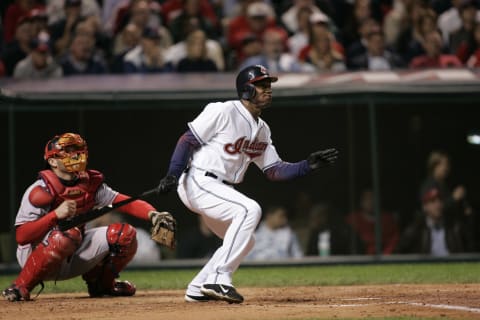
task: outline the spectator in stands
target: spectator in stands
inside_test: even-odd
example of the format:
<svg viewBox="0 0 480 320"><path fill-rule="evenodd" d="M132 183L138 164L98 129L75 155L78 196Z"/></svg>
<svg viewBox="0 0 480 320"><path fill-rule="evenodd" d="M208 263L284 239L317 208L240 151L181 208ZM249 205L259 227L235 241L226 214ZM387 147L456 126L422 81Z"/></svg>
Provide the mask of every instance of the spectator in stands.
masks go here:
<svg viewBox="0 0 480 320"><path fill-rule="evenodd" d="M17 79L34 79L57 78L62 77L63 74L62 69L54 60L50 52L50 48L48 42L48 34L40 35L41 36L33 40L32 39L30 46L31 50L27 57L19 62L17 64L14 70L13 77Z"/></svg>
<svg viewBox="0 0 480 320"><path fill-rule="evenodd" d="M172 65L165 60L165 50L160 45L161 37L157 29L147 28L144 29L141 40L139 45L127 53L124 57L124 73L156 73L173 71Z"/></svg>
<svg viewBox="0 0 480 320"><path fill-rule="evenodd" d="M300 51L297 58L301 61L305 61L308 55L312 48L312 45L314 40L314 36L318 33L322 34L325 33L329 34L331 41L330 45L335 52L341 56L344 56L345 51L343 46L338 42L330 30L329 23L329 19L326 15L320 14L312 14L310 17L309 31L308 34L309 36L307 44Z"/></svg>
<svg viewBox="0 0 480 320"><path fill-rule="evenodd" d="M13 41L15 37L16 31L20 22L26 18L28 18L29 12L33 9L43 9L43 6L40 1L30 0L16 0L10 4L6 10L4 17L3 26L3 41L7 44Z"/></svg>
<svg viewBox="0 0 480 320"><path fill-rule="evenodd" d="M225 69L225 65L224 54L220 43L213 39L206 39L205 43L206 57L214 62L217 70L222 71ZM187 41L182 41L173 45L167 49L165 56L166 61L172 64L173 67L176 68L180 60L187 57Z"/></svg>
<svg viewBox="0 0 480 320"><path fill-rule="evenodd" d="M399 253L408 253L429 254L433 256L446 256L452 253L466 252L467 245L463 240L462 232L463 228L461 221L454 215L448 213L448 211L444 211L444 203L437 188L434 187L424 190L421 199L422 207L422 211L411 224L406 229L402 235L396 250Z"/></svg>
<svg viewBox="0 0 480 320"><path fill-rule="evenodd" d="M114 36L114 29L115 21L117 17L119 10L128 10L129 5L131 0L102 0L103 4L101 8L101 15L103 31L110 36ZM123 28L119 28L118 33Z"/></svg>
<svg viewBox="0 0 480 320"><path fill-rule="evenodd" d="M385 39L387 44L392 46L396 45L400 35L412 25L411 18L413 18L409 14L412 10L411 8L415 0L394 0L392 9L386 14L383 23L383 30L385 35Z"/></svg>
<svg viewBox="0 0 480 320"><path fill-rule="evenodd" d="M297 58L302 48L309 44L308 43L310 27L310 17L313 11L308 7L303 7L297 10L297 29L294 34L289 37L287 41L288 46L290 53Z"/></svg>
<svg viewBox="0 0 480 320"><path fill-rule="evenodd" d="M12 76L16 64L21 60L25 58L30 51L30 43L33 38L33 32L31 20L25 18L20 20L15 31L15 39L6 45L5 49L3 53L2 58L6 71L7 76Z"/></svg>
<svg viewBox="0 0 480 320"><path fill-rule="evenodd" d="M201 0L182 0L182 9L180 13L177 17L173 19L169 25L173 39L174 43L176 43L185 40L192 30L200 29L204 31L208 38L216 39L218 35L215 27L207 17L202 16L200 8L200 4Z"/></svg>
<svg viewBox="0 0 480 320"><path fill-rule="evenodd" d="M50 33L55 55L59 56L63 55L72 41L72 37L74 33L76 24L82 19L81 12L82 0L65 0L64 5L64 10L65 16L54 23L50 27Z"/></svg>
<svg viewBox="0 0 480 320"><path fill-rule="evenodd" d="M441 14L438 19L438 27L441 31L444 43L448 43L450 38L450 34L461 28L462 22L460 12L463 5L467 2L471 2L471 0L451 0L451 8ZM476 16L476 20L480 22L480 12L477 11Z"/></svg>
<svg viewBox="0 0 480 320"><path fill-rule="evenodd" d="M261 54L247 58L240 66L239 71L251 65L264 65L271 73L294 72L301 72L302 70L301 66L296 57L285 51L285 39L283 38L284 34L278 32L276 29L267 30L263 35L263 49Z"/></svg>
<svg viewBox="0 0 480 320"><path fill-rule="evenodd" d="M355 56L351 58L351 63L350 68L354 70L367 70L376 71L397 69L405 66L404 62L399 56L385 48L385 41L383 33L380 29L371 31L367 38L367 49L366 53Z"/></svg>
<svg viewBox="0 0 480 320"><path fill-rule="evenodd" d="M469 217L472 213L472 209L468 203L466 198L467 192L465 186L461 184L457 185L454 187L451 186L451 181L449 181L451 169L451 163L449 155L442 151L432 151L429 156L427 162L427 177L420 187L420 195L424 195L427 190L434 188L438 190L439 196L443 201L444 209L449 212L452 211L453 215Z"/></svg>
<svg viewBox="0 0 480 320"><path fill-rule="evenodd" d="M436 29L434 22L433 27L428 30L424 30L431 24L427 22L436 19L436 13L427 6L424 2L418 1L413 1L409 7L407 7L407 15L409 18L407 26L400 34L395 45L395 51L402 56L405 62L409 63L413 57L424 54L422 43L424 42L426 33Z"/></svg>
<svg viewBox="0 0 480 320"><path fill-rule="evenodd" d="M176 257L180 259L191 258L210 258L219 246L221 246L222 240L210 231L203 217L199 215L198 218L198 225L191 229L186 231L183 235L178 238L178 247L176 253Z"/></svg>
<svg viewBox="0 0 480 320"><path fill-rule="evenodd" d="M110 39L101 29L100 21L94 16L90 16L85 18L81 18L76 25L74 29L75 34L83 34L90 37L94 38L95 44L95 49L96 53L100 55L104 58L109 58L111 55L111 43Z"/></svg>
<svg viewBox="0 0 480 320"><path fill-rule="evenodd" d="M29 12L28 17L31 21L32 25L32 32L34 37L38 37L40 33L42 33L49 32L48 27L48 17L46 11L43 9L33 9Z"/></svg>
<svg viewBox="0 0 480 320"><path fill-rule="evenodd" d="M462 24L460 29L455 31L450 34L450 39L449 43L450 53L455 54L463 64L464 62L465 64L471 53L471 49L474 45L474 31L476 24L476 19L477 9L476 5L472 2L467 2L460 7L460 15Z"/></svg>
<svg viewBox="0 0 480 320"><path fill-rule="evenodd" d="M281 206L274 206L266 209L264 219L259 225L255 233L255 245L246 258L248 260L270 260L275 259L298 258L302 257L303 253L297 237L295 233L288 224L287 210Z"/></svg>
<svg viewBox="0 0 480 320"><path fill-rule="evenodd" d="M61 60L61 64L64 76L74 75L103 74L107 72L105 61L95 51L95 41L94 37L84 34L73 35L72 41L66 53Z"/></svg>
<svg viewBox="0 0 480 320"><path fill-rule="evenodd" d="M218 71L216 65L214 61L208 57L207 53L206 40L207 40L204 30L197 29L189 34L186 40L187 56L180 60L177 66L177 71L182 73L189 72L214 72Z"/></svg>
<svg viewBox="0 0 480 320"><path fill-rule="evenodd" d="M474 35L474 40L472 44L472 47L468 50L471 52L468 59L466 63L467 66L471 68L475 68L480 67L480 22L475 25L473 37Z"/></svg>
<svg viewBox="0 0 480 320"><path fill-rule="evenodd" d="M413 69L426 68L441 68L456 67L460 67L463 65L460 61L455 55L447 54L442 54L442 47L443 47L441 35L438 31L432 31L425 35L425 40L422 44L426 54L419 56L415 57L411 62L409 67Z"/></svg>
<svg viewBox="0 0 480 320"><path fill-rule="evenodd" d="M360 22L359 23L359 39L355 40L347 49L347 55L346 53L347 63L348 67L351 68L351 59L358 56L367 54L367 49L368 37L372 32L377 31L381 31L379 23L375 19L371 18L367 18Z"/></svg>
<svg viewBox="0 0 480 320"><path fill-rule="evenodd" d="M361 194L358 209L352 212L346 217L346 221L351 227L362 244L363 249L361 253L371 255L376 253L375 240L375 229L374 196L373 191L367 187ZM387 211L381 210L382 245L381 252L384 254L391 254L394 250L398 242L399 236L398 226L394 215Z"/></svg>
<svg viewBox="0 0 480 320"><path fill-rule="evenodd" d="M342 220L340 215L335 212L331 206L327 204L320 203L314 205L311 209L309 214L308 229L309 227L307 244L306 255L311 256L345 255L350 253L350 249L352 232L347 224Z"/></svg>
<svg viewBox="0 0 480 320"><path fill-rule="evenodd" d="M181 12L184 0L167 0L163 2L161 11L165 25L169 25L174 18ZM201 15L209 21L208 23L216 28L218 25L218 19L214 9L210 1L206 0L199 0L199 8Z"/></svg>
<svg viewBox="0 0 480 320"><path fill-rule="evenodd" d="M121 36L117 34L129 23L135 24L142 31L147 28L157 30L160 36L160 46L164 49L169 48L172 44L172 38L168 29L162 25L158 15L157 9L153 2L150 2L146 0L133 0L122 18L118 18L122 21L118 22L115 31L116 36L115 43L121 42Z"/></svg>
<svg viewBox="0 0 480 320"><path fill-rule="evenodd" d="M290 2L292 2L292 6L284 12L281 16L281 20L287 29L291 33L295 33L301 29L301 27L299 24L298 15L299 11L306 10L312 13L316 13L321 14L326 16L326 14L319 9L315 4L315 0L294 0Z"/></svg>
<svg viewBox="0 0 480 320"><path fill-rule="evenodd" d="M142 35L142 30L136 25L130 22L122 31L117 39L113 49L113 56L110 69L112 73L123 73L123 62L125 54L137 46L140 42Z"/></svg>
<svg viewBox="0 0 480 320"><path fill-rule="evenodd" d="M48 24L51 25L55 24L59 21L66 18L65 13L65 3L69 0L46 0L47 6ZM80 8L81 9L80 16L87 17L93 16L100 20L101 19L100 12L100 8L99 3L103 3L96 0L82 0Z"/></svg>
<svg viewBox="0 0 480 320"><path fill-rule="evenodd" d="M263 33L268 29L274 28L285 34L284 39L287 39L287 34L284 29L276 25L274 12L272 7L263 2L253 2L247 6L246 16L239 16L231 21L228 27L228 45L235 50L235 58L237 65L245 59L245 51L243 47L246 42L250 43L249 40L253 39L258 40L262 39Z"/></svg>
<svg viewBox="0 0 480 320"><path fill-rule="evenodd" d="M312 29L310 44L310 48L307 53L302 67L304 71L329 72L334 72L345 71L346 69L343 55L333 48L332 43L334 41L333 36L326 28L318 28Z"/></svg>
<svg viewBox="0 0 480 320"><path fill-rule="evenodd" d="M360 22L372 17L371 4L371 0L354 0L352 11L346 14L351 16L346 22L343 28L342 33L342 40L344 47L348 47L354 42L360 38L359 30Z"/></svg>

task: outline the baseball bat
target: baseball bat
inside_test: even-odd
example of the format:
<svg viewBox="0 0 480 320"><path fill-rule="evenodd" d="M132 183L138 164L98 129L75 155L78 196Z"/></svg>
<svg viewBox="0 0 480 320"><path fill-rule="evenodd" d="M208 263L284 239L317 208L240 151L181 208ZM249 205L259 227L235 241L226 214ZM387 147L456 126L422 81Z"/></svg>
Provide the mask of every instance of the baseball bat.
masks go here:
<svg viewBox="0 0 480 320"><path fill-rule="evenodd" d="M146 191L139 195L131 197L111 205L91 210L83 214L80 214L68 219L63 219L58 222L58 229L61 231L65 231L71 228L78 226L95 219L111 211L123 206L136 200L142 199L147 197L153 194L159 194L159 187Z"/></svg>

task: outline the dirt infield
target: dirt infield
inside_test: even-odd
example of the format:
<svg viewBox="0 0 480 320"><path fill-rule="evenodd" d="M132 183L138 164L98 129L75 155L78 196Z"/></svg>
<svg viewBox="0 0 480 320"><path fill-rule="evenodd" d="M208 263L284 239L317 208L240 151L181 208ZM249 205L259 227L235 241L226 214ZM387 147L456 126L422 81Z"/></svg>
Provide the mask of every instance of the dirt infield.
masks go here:
<svg viewBox="0 0 480 320"><path fill-rule="evenodd" d="M480 284L458 285L401 285L317 287L246 288L238 289L247 298L242 305L230 305L223 302L187 303L183 301L183 291L175 290L149 291L138 291L135 297L90 299L84 294L41 294L35 301L11 303L7 301L0 301L0 319L120 319L125 320L136 319L208 320L219 319L225 320L256 319L277 319L320 318L324 319L341 318L392 317L397 316L460 319L480 319Z"/></svg>

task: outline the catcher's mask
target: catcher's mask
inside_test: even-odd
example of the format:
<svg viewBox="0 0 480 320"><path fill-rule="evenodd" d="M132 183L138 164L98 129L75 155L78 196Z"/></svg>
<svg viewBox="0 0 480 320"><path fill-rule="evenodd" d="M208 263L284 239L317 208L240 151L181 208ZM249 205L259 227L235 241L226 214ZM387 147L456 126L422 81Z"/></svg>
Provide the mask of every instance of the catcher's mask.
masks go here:
<svg viewBox="0 0 480 320"><path fill-rule="evenodd" d="M84 139L80 135L73 133L64 133L64 134L55 136L46 144L45 149L44 159L55 158L61 160L68 172L80 172L85 171L87 163L88 153L87 145Z"/></svg>
<svg viewBox="0 0 480 320"><path fill-rule="evenodd" d="M250 99L254 98L256 92L255 88L254 83L268 78L272 82L276 82L278 79L278 77L269 75L268 70L264 66L260 65L253 65L248 67L247 67L240 71L236 78L236 84L237 94L240 99L250 100Z"/></svg>

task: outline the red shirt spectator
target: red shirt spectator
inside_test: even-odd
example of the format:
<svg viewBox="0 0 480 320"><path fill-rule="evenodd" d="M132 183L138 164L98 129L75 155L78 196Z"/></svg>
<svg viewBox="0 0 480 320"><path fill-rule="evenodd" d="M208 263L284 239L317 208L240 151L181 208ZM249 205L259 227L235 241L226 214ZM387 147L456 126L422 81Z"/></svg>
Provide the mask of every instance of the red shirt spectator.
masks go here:
<svg viewBox="0 0 480 320"><path fill-rule="evenodd" d="M242 15L232 19L228 27L228 43L231 48L235 50L237 63L239 63L243 60L245 56L242 49L243 49L244 42L251 38L262 39L265 31L274 29L280 33L281 33L286 47L286 42L288 38L287 32L282 28L276 25L273 9L268 4L261 2L254 2L249 4L246 11L246 15Z"/></svg>
<svg viewBox="0 0 480 320"><path fill-rule="evenodd" d="M179 15L183 8L183 0L167 0L162 4L161 9L162 15L165 21L164 24L167 25L175 18ZM199 0L200 11L203 17L209 20L213 26L218 26L218 20L216 15L214 9L211 4L208 0Z"/></svg>
<svg viewBox="0 0 480 320"><path fill-rule="evenodd" d="M448 54L442 54L442 39L440 33L435 30L426 34L422 45L425 51L425 54L414 58L413 59L410 64L410 68L438 68L457 67L461 67L462 65L461 61L454 55Z"/></svg>
<svg viewBox="0 0 480 320"><path fill-rule="evenodd" d="M11 42L14 39L15 31L19 21L23 18L28 17L30 10L34 9L38 9L45 10L44 6L37 4L35 0L17 0L10 5L7 9L5 13L4 20L4 42L7 43Z"/></svg>
<svg viewBox="0 0 480 320"><path fill-rule="evenodd" d="M351 213L346 217L346 221L356 233L358 237L362 240L366 254L375 254L375 219L373 213L373 192L370 190L365 190L362 195L360 206L360 209ZM381 217L382 239L382 254L391 254L395 249L399 239L399 230L393 214L386 212L382 212Z"/></svg>

